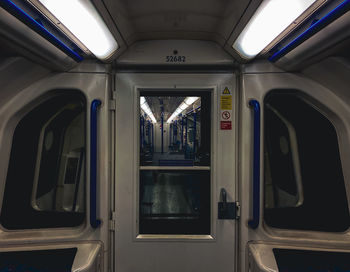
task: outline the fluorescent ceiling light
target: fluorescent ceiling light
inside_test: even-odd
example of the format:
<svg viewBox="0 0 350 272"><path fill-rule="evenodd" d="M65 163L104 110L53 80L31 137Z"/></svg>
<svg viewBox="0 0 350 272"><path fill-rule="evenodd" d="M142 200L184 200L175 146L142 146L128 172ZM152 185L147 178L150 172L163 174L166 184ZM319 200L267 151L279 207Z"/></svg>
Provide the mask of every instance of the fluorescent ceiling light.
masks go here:
<svg viewBox="0 0 350 272"><path fill-rule="evenodd" d="M146 101L144 97L140 97L140 105L143 105Z"/></svg>
<svg viewBox="0 0 350 272"><path fill-rule="evenodd" d="M237 39L233 45L233 47L243 58L250 59L254 57L258 54L282 32L296 19L317 0L264 0Z"/></svg>
<svg viewBox="0 0 350 272"><path fill-rule="evenodd" d="M39 0L62 24L69 29L74 36L78 39L98 58L103 60L109 57L118 49L118 45L101 17L91 2L87 0Z"/></svg>
<svg viewBox="0 0 350 272"><path fill-rule="evenodd" d="M144 97L140 97L140 105L142 109L148 116L152 121L153 123L157 123L157 122L149 106Z"/></svg>
<svg viewBox="0 0 350 272"><path fill-rule="evenodd" d="M198 97L187 97L184 101L184 103L188 104L186 105L191 105L192 104L200 98Z"/></svg>
<svg viewBox="0 0 350 272"><path fill-rule="evenodd" d="M199 99L199 97L186 97L185 99L180 105L174 112L167 121L167 123L171 123L178 115Z"/></svg>

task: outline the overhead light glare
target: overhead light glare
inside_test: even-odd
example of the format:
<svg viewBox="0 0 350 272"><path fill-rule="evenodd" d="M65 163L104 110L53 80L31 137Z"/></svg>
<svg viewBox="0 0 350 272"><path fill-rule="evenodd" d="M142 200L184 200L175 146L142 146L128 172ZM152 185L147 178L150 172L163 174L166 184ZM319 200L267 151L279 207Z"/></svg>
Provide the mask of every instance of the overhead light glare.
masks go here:
<svg viewBox="0 0 350 272"><path fill-rule="evenodd" d="M142 109L152 121L153 123L157 123L157 122L152 112L152 111L149 106L144 97L140 97L140 105Z"/></svg>
<svg viewBox="0 0 350 272"><path fill-rule="evenodd" d="M140 97L140 105L143 105L146 101L144 97Z"/></svg>
<svg viewBox="0 0 350 272"><path fill-rule="evenodd" d="M200 98L198 97L187 97L184 101L184 103L188 104L186 105L191 105L192 104Z"/></svg>
<svg viewBox="0 0 350 272"><path fill-rule="evenodd" d="M47 9L50 12L78 39L99 59L104 60L110 57L118 48L118 44L112 35L101 17L91 2L86 0L39 0Z"/></svg>
<svg viewBox="0 0 350 272"><path fill-rule="evenodd" d="M258 54L292 23L317 0L264 0L232 46L243 58L250 59L254 57Z"/></svg>
<svg viewBox="0 0 350 272"><path fill-rule="evenodd" d="M191 105L199 99L201 97L186 97L182 103L180 105L169 118L167 121L167 123L171 123L177 116Z"/></svg>

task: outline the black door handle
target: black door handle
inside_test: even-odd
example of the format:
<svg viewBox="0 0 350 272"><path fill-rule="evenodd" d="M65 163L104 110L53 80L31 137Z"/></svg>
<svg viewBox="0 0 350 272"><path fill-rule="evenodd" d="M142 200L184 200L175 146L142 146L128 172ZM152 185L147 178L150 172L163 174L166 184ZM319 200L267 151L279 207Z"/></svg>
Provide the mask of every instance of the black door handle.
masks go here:
<svg viewBox="0 0 350 272"><path fill-rule="evenodd" d="M220 193L220 201L218 204L218 219L223 220L221 219L233 220L238 218L237 213L237 203L235 202L227 202L227 191L223 188L221 188Z"/></svg>

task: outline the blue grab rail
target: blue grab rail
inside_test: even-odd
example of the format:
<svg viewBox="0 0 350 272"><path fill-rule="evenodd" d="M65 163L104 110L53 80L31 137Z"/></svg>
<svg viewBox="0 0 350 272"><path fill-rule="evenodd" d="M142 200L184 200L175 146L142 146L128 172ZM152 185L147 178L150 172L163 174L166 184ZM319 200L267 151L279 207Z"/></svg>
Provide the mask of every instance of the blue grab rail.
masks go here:
<svg viewBox="0 0 350 272"><path fill-rule="evenodd" d="M254 100L250 100L249 103L250 106L253 107L254 113L254 151L253 174L253 219L249 220L248 224L252 229L256 229L259 225L260 211L260 106L258 101Z"/></svg>
<svg viewBox="0 0 350 272"><path fill-rule="evenodd" d="M0 0L0 6L6 10L36 32L51 43L58 48L77 62L83 61L83 57L75 52L55 36L51 33L43 26L39 24L36 20L29 15L14 3L10 0Z"/></svg>
<svg viewBox="0 0 350 272"><path fill-rule="evenodd" d="M335 8L323 17L313 24L298 36L288 44L281 49L274 53L269 59L271 62L275 62L284 56L299 45L316 33L350 10L350 0L345 0Z"/></svg>
<svg viewBox="0 0 350 272"><path fill-rule="evenodd" d="M91 104L91 118L90 141L90 150L91 154L90 161L90 224L92 228L98 228L102 222L97 218L97 112L98 108L101 104L101 100L94 100Z"/></svg>

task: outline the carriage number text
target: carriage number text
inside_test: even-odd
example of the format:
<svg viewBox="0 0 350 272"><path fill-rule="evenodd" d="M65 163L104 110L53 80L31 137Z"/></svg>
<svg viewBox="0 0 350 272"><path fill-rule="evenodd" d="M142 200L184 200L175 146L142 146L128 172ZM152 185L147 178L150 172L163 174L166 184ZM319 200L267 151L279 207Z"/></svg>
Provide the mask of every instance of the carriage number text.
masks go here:
<svg viewBox="0 0 350 272"><path fill-rule="evenodd" d="M166 62L186 62L186 57L184 56L166 56Z"/></svg>

